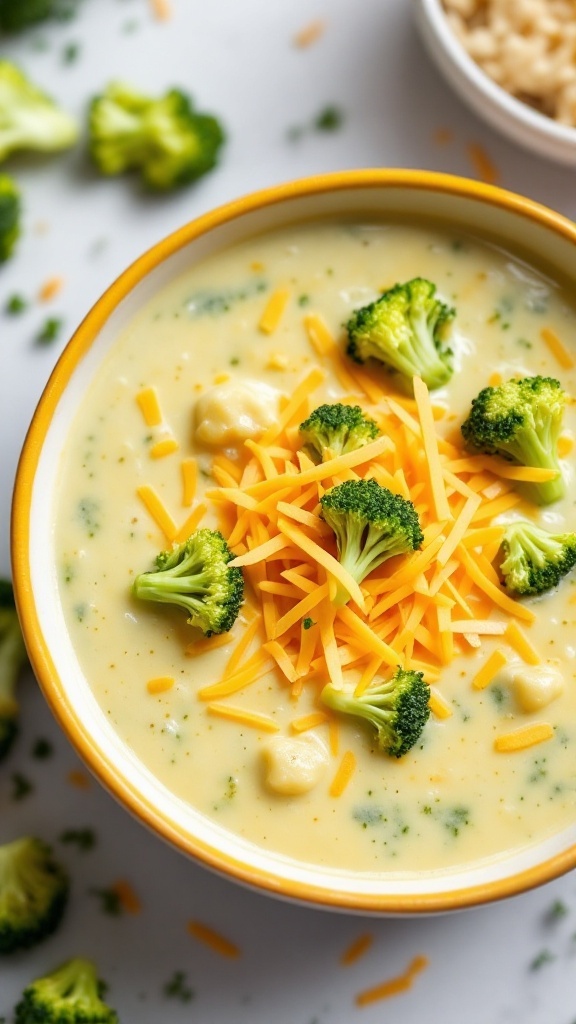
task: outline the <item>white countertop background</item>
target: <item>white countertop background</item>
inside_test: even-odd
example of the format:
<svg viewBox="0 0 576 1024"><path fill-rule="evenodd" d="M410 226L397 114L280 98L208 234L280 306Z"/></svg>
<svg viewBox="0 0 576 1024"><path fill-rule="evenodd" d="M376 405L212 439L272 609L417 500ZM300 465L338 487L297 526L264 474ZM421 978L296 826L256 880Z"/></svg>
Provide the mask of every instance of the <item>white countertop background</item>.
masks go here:
<svg viewBox="0 0 576 1024"><path fill-rule="evenodd" d="M87 101L111 79L122 79L153 94L177 85L193 95L200 109L219 115L229 136L219 167L194 186L166 196L149 196L131 178L101 179L92 170L82 145L59 157L15 157L2 167L18 179L25 197L25 227L16 256L0 268L0 575L8 575L10 498L17 459L35 405L67 338L102 291L135 257L170 231L214 206L255 189L315 173L355 167L413 167L476 176L468 145L481 144L497 168L500 185L542 202L567 215L576 216L575 172L532 157L486 128L445 86L423 51L412 23L410 0L172 0L172 19L155 21L149 0L83 0L78 17L70 23L36 27L15 39L0 39L0 56L17 61L42 86L85 123ZM0 1016L11 1022L12 1009L26 983L74 954L92 957L109 985L108 1001L118 1010L122 1024L348 1024L572 1024L576 1019L576 877L572 874L525 895L487 907L443 916L412 919L366 918L291 905L244 889L183 858L133 820L92 780L86 790L70 785L69 772L82 768L28 674L21 684L22 732L12 754L0 767L0 843L29 832L49 840L72 874L72 897L60 930L34 950L0 960ZM428 956L429 964L408 992L366 1007L355 1006L355 994L403 971L416 954ZM119 879L128 879L143 903L139 915L106 916L90 888L108 888ZM225 959L186 932L189 919L202 920L241 947L238 960ZM291 142L290 128L307 126L329 104L344 114L343 126L333 133L308 130ZM94 827L98 846L84 853L59 841L63 829ZM177 969L183 971L195 997L187 1004L166 998L161 989ZM339 958L357 936L369 932L375 939L367 955L345 968ZM64 318L62 336L50 346L39 346L34 338L47 315ZM295 34L318 19L325 25L321 38L305 50L294 45ZM66 286L49 305L36 301L40 286L53 275L62 275ZM31 299L30 309L18 318L1 313L7 298L15 291ZM33 760L30 749L39 736L50 738L55 751L48 761ZM34 790L20 802L12 800L14 772L32 781ZM78 60L67 66L61 56L67 43L79 44ZM551 922L549 912L556 900L565 904L566 915ZM551 955L538 970L530 965L544 950Z"/></svg>

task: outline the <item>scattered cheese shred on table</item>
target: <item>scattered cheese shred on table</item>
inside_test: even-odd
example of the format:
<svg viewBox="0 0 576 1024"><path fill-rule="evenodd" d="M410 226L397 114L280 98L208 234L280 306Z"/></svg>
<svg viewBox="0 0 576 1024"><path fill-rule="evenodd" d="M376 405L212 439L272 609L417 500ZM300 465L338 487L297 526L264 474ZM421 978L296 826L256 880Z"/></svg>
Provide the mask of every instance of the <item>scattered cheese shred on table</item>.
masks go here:
<svg viewBox="0 0 576 1024"><path fill-rule="evenodd" d="M150 0L153 16L160 21L168 21L172 16L172 7L169 0Z"/></svg>
<svg viewBox="0 0 576 1024"><path fill-rule="evenodd" d="M233 959L239 958L241 954L239 947L235 944L209 926L197 920L190 920L187 925L187 929L189 934L222 956Z"/></svg>
<svg viewBox="0 0 576 1024"><path fill-rule="evenodd" d="M123 910L131 914L139 914L142 908L140 900L136 892L131 884L125 880L119 880L111 886L111 890L118 898Z"/></svg>
<svg viewBox="0 0 576 1024"><path fill-rule="evenodd" d="M481 180L490 184L496 184L500 179L500 174L498 169L489 155L482 145L473 142L468 145L467 150L468 155L475 172Z"/></svg>
<svg viewBox="0 0 576 1024"><path fill-rule="evenodd" d="M307 48L317 42L321 37L325 30L325 22L317 18L306 25L295 34L293 42L295 46L302 49Z"/></svg>
<svg viewBox="0 0 576 1024"><path fill-rule="evenodd" d="M81 770L72 770L68 773L67 778L70 784L79 789L88 789L91 785L91 778L87 773Z"/></svg>
<svg viewBox="0 0 576 1024"><path fill-rule="evenodd" d="M340 962L342 966L348 966L354 963L367 953L372 946L374 941L374 934L367 932L360 935L345 949L340 958Z"/></svg>
<svg viewBox="0 0 576 1024"><path fill-rule="evenodd" d="M412 988L415 977L427 967L429 962L427 957L419 955L412 960L404 973L358 993L355 999L356 1005L362 1007L377 1001L391 997Z"/></svg>
<svg viewBox="0 0 576 1024"><path fill-rule="evenodd" d="M54 298L61 292L64 285L64 278L60 276L54 276L49 278L44 282L39 291L38 297L41 302L46 302L50 301Z"/></svg>

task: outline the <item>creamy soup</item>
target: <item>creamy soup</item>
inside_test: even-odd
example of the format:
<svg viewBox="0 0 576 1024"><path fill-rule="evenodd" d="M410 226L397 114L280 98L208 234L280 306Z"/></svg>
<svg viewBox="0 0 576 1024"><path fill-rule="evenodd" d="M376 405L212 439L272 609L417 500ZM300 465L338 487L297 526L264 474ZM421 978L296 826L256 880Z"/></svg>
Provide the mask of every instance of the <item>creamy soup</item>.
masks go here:
<svg viewBox="0 0 576 1024"><path fill-rule="evenodd" d="M481 386L514 376L542 374L558 378L570 396L576 394L576 374L549 339L571 344L576 314L566 294L542 273L486 242L433 226L320 222L265 235L206 260L154 296L119 337L87 393L63 458L54 529L61 598L76 651L103 713L144 764L167 788L230 831L296 860L362 872L439 870L516 850L573 823L576 807L576 591L569 575L555 591L517 602L518 618L497 578L498 525L525 516L558 533L572 528L575 493L570 451L576 424L574 406L568 402L559 452L568 495L550 506L533 506L521 483L496 475L483 465L460 471L453 451L465 456L459 428ZM417 509L430 505L429 454L423 454L418 407L375 362L357 366L346 357L344 324L355 309L374 300L383 289L418 275L433 280L442 299L457 309L450 333L455 375L447 386L431 393L440 462L456 466L443 485L455 518L437 528L429 515L424 544L437 552L463 514L480 539L466 547L468 562L459 562L456 546L440 564L433 558L401 588L406 561L387 562L362 584L365 610L350 604L348 620L327 612L328 595L275 639L275 623L331 576L313 575L297 546L244 567L247 600L230 635L205 639L178 608L135 600L132 581L187 531L186 524L223 530L237 556L279 532L254 526L250 510L229 500L244 472L248 488L267 474L262 445L288 407L288 426L270 443L268 473L281 473L284 487L263 489L273 523L283 501L286 521L335 557L334 543L325 526L311 523L318 495L333 482L325 475L301 516L285 476L311 464L297 454L299 423L320 403L342 400L361 405L392 438L371 469L401 494L405 485ZM432 712L418 743L398 760L379 752L368 726L330 712L318 699L334 665L344 685L376 684L393 670L371 647L357 622L374 628L403 664L422 670L431 687ZM488 618L507 632L466 631L461 621ZM502 606L473 582L473 566L505 598ZM420 484L409 478L401 445L423 476ZM237 682L228 690L216 685L230 676ZM466 501L478 494L473 517ZM383 611L369 619L378 601Z"/></svg>

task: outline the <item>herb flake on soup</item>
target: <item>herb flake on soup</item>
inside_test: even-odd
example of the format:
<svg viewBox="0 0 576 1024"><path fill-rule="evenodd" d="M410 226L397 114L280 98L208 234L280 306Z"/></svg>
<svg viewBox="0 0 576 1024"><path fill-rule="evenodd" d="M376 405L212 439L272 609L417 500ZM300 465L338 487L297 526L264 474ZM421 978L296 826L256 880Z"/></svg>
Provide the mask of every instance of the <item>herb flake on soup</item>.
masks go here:
<svg viewBox="0 0 576 1024"><path fill-rule="evenodd" d="M576 807L576 595L572 565L575 489L572 455L576 377L571 351L576 311L562 287L509 253L462 233L413 225L317 222L263 235L207 259L154 296L118 338L89 388L64 455L55 518L61 601L77 656L104 715L150 772L178 797L234 833L295 860L365 873L437 871L514 851L572 824ZM483 447L470 425L479 397L498 420L510 381L552 380L563 409L551 444L554 465L496 449L494 427ZM195 582L183 604L137 598L133 582L144 577L149 591L168 567L172 598L185 553ZM224 592L233 569L244 586L233 615L189 620L191 603ZM221 560L209 581L188 540L221 536ZM557 560L552 577L518 563L520 542ZM519 418L506 409L506 430L516 444ZM532 404L523 410L522 430L543 413ZM396 546L401 521L405 546Z"/></svg>

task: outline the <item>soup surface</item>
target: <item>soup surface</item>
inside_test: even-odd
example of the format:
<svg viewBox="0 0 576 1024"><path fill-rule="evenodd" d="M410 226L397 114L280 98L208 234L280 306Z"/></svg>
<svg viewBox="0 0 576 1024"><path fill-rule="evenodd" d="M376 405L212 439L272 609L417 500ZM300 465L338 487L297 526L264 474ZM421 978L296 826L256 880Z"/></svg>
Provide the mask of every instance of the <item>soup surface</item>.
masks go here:
<svg viewBox="0 0 576 1024"><path fill-rule="evenodd" d="M549 506L536 506L518 482L492 472L486 458L464 470L460 427L480 387L515 376L545 374L559 379L569 395L576 395L576 372L550 338L569 344L576 328L576 310L559 287L516 257L455 230L402 225L320 222L259 237L203 262L153 297L118 339L88 391L64 455L55 518L55 544L62 604L77 655L103 713L140 760L168 789L228 830L299 861L370 873L439 870L516 850L573 823L576 807L576 592L568 575L556 591L513 602L497 581L499 525L526 516L557 533L572 529L575 494L570 452L576 421L573 404L568 403L559 450L567 497ZM363 582L364 610L352 603L344 614L331 611L329 568L311 575L309 552L292 539L304 534L334 557L334 538L317 517L317 497L335 481L327 474L313 482L304 514L285 477L313 465L300 450L297 426L318 404L341 400L361 405L390 438L389 444L372 463L341 470L339 475L375 475L422 510L426 550L435 556L413 572L414 556L385 563ZM384 289L415 276L429 278L456 312L449 334L455 372L449 384L431 393L436 441L452 518L438 523L417 405L375 361L359 367L346 356L343 323ZM278 506L293 535L287 547L244 567L247 600L231 633L205 640L179 608L137 601L130 592L135 576L153 568L156 556L197 526L221 529L238 556L278 535ZM378 751L372 731L360 722L332 713L319 701L320 690L334 673L348 686L374 685L391 674L393 661L420 669L431 686L433 711L418 743L398 760ZM249 486L267 477L268 523L231 497L240 480ZM468 539L436 556L464 515ZM296 606L296 620L278 635L276 623ZM480 631L477 619L497 622L494 634ZM377 631L376 648L361 627ZM516 750L513 735L528 737Z"/></svg>

